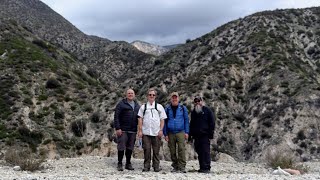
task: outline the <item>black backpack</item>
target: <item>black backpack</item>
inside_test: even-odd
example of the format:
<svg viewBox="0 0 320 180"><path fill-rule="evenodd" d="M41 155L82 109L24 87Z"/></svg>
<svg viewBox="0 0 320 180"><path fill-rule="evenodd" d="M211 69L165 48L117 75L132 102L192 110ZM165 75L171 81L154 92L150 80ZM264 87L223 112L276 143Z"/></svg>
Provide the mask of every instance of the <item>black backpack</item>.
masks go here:
<svg viewBox="0 0 320 180"><path fill-rule="evenodd" d="M147 109L147 103L144 104L145 108L144 106L143 116L143 118ZM157 103L155 101L155 108L158 112L157 106Z"/></svg>

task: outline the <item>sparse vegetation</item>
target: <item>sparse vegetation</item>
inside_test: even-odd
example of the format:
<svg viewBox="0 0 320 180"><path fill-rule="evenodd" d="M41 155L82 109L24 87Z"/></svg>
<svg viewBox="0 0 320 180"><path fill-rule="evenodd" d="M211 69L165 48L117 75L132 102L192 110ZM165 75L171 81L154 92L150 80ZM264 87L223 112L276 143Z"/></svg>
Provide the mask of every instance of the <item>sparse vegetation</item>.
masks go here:
<svg viewBox="0 0 320 180"><path fill-rule="evenodd" d="M73 121L71 124L71 129L75 136L81 137L83 136L86 129L86 122L83 120L75 120L77 121Z"/></svg>
<svg viewBox="0 0 320 180"><path fill-rule="evenodd" d="M297 161L294 155L293 156L293 152L290 152L290 150L281 149L277 148L278 149L270 149L267 153L265 157L266 162L268 166L275 169L275 168L279 167L283 169L287 169L286 168L299 170L301 173L305 173L308 172L309 169L307 167L297 163Z"/></svg>
<svg viewBox="0 0 320 180"><path fill-rule="evenodd" d="M39 170L41 167L41 163L43 163L45 158L37 156L36 154L32 153L30 149L24 148L13 147L5 152L5 161L10 164L14 166L20 166L21 170L32 171Z"/></svg>

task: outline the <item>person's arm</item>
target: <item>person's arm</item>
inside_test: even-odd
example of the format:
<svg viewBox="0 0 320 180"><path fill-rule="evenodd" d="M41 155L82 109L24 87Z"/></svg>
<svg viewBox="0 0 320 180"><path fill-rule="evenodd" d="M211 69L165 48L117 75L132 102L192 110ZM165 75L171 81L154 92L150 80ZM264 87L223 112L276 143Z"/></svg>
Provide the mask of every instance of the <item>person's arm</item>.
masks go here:
<svg viewBox="0 0 320 180"><path fill-rule="evenodd" d="M143 119L140 117L138 119L138 137L141 138L142 138L142 134L143 136L142 131Z"/></svg>
<svg viewBox="0 0 320 180"><path fill-rule="evenodd" d="M161 138L163 135L164 121L164 120L168 118L164 109L162 105L160 104L159 105L160 115L159 113L160 120L160 130L158 134L159 137Z"/></svg>
<svg viewBox="0 0 320 180"><path fill-rule="evenodd" d="M208 121L209 125L209 130L210 130L209 134L211 137L212 138L213 138L215 126L215 118L213 110L212 112L208 107L208 111L209 119L208 117L209 123Z"/></svg>
<svg viewBox="0 0 320 180"><path fill-rule="evenodd" d="M142 138L143 134L142 133L143 120L143 116L144 106L145 105L140 106L138 113L138 118L139 116L138 121L138 137L141 138Z"/></svg>
<svg viewBox="0 0 320 180"><path fill-rule="evenodd" d="M161 138L163 135L164 121L164 119L161 119L160 122L160 130L158 134L159 137Z"/></svg>
<svg viewBox="0 0 320 180"><path fill-rule="evenodd" d="M116 131L117 136L121 136L122 132L120 125L120 121L119 118L121 111L121 103L118 103L115 110L114 117L114 124Z"/></svg>

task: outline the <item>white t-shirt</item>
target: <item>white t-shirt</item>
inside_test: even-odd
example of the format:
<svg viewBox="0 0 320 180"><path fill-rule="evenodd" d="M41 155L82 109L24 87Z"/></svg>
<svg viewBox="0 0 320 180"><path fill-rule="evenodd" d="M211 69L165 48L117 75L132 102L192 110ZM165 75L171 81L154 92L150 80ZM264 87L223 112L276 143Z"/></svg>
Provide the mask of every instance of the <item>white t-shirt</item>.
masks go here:
<svg viewBox="0 0 320 180"><path fill-rule="evenodd" d="M148 101L147 104L147 108L145 112L145 114L143 117L144 108L145 110L145 105L143 104L140 108L138 114L138 116L142 118L143 120L142 129L142 133L145 135L153 136L157 136L160 130L160 120L163 120L167 118L167 116L164 109L162 105L157 103L157 111L155 108L155 103L154 101L151 105Z"/></svg>

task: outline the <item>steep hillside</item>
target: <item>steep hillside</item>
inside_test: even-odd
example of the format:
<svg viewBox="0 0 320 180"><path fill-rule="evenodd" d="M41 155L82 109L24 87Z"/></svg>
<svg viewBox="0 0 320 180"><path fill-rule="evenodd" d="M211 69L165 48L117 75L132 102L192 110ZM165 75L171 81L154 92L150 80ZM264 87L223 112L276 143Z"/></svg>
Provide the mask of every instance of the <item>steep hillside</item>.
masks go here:
<svg viewBox="0 0 320 180"><path fill-rule="evenodd" d="M149 70L148 77L159 77L146 84L145 90L149 86L156 86L161 89L162 101L166 101L167 93L176 90L182 94L184 102L191 108L192 97L197 94L203 95L207 103L216 110L217 118L217 129L215 137L214 149L230 154L240 160L253 160L261 158L269 148L278 147L290 149L299 157L304 160L320 157L319 128L320 76L320 60L319 55L320 33L319 28L320 16L320 8L313 8L309 9L268 11L259 13L228 23L197 39L170 51L156 60L154 68Z"/></svg>
<svg viewBox="0 0 320 180"><path fill-rule="evenodd" d="M113 130L110 123L105 120L107 116L108 110L117 100L119 95L109 91L107 86L97 80L93 71L83 64L77 61L68 53L50 43L36 37L24 28L13 21L0 21L0 89L1 93L0 100L0 131L1 149L5 151L7 145L19 145L23 146L27 143L35 152L37 148L43 152L50 152L52 158L57 153L63 155L81 154L86 150L92 148L92 142L96 146L100 145L102 141L107 144L111 142ZM99 138L99 143L97 143L95 138Z"/></svg>
<svg viewBox="0 0 320 180"><path fill-rule="evenodd" d="M20 24L35 35L45 40L62 48L73 55L79 60L88 66L96 70L100 78L107 83L109 87L118 88L122 86L117 82L123 82L123 80L134 75L132 72L141 71L141 62L147 63L150 61L152 64L151 56L144 53L138 50L128 43L124 42L111 42L110 40L94 36L88 36L82 32L65 19L39 0L3 0L0 5L0 15L1 19L9 19L14 20L19 24Z"/></svg>

